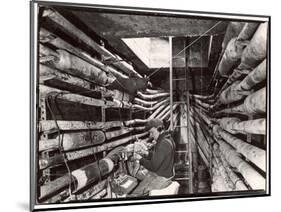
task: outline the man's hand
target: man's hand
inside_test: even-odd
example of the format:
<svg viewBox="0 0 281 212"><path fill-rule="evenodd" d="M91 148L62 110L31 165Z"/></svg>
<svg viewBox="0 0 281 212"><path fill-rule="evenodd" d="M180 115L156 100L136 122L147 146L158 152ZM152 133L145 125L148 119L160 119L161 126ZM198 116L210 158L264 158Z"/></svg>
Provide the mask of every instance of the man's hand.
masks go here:
<svg viewBox="0 0 281 212"><path fill-rule="evenodd" d="M142 142L135 142L134 144L130 144L126 146L126 151L129 153L136 153L142 155L148 155L148 149L146 145Z"/></svg>
<svg viewBox="0 0 281 212"><path fill-rule="evenodd" d="M136 153L134 153L133 158L133 160L140 160L142 157L140 154Z"/></svg>

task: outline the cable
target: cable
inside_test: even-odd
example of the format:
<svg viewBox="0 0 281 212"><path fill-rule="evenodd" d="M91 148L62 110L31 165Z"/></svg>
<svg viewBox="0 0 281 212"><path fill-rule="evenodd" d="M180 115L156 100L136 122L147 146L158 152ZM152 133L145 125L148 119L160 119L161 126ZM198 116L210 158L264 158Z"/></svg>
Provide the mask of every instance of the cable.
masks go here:
<svg viewBox="0 0 281 212"><path fill-rule="evenodd" d="M72 191L71 186L72 183L75 184L75 182L72 178L72 176L70 168L68 164L68 160L64 152L63 147L63 135L61 138L61 132L57 122L57 120L53 111L50 105L49 98L52 98L52 93L53 94L55 94L55 100L59 94L60 93L55 92L51 92L47 94L46 99L47 106L51 114L52 118L54 121L58 132L59 146L59 151L60 153L63 157L64 163L67 169L67 170L69 177L69 192L70 196L72 195ZM50 99L52 100L54 99ZM76 186L77 188L77 185Z"/></svg>

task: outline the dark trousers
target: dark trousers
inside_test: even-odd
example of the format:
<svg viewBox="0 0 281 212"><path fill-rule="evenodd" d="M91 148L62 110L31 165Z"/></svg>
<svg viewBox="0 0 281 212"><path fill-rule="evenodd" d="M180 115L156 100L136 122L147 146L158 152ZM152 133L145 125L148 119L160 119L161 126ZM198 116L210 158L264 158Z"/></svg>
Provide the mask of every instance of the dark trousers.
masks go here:
<svg viewBox="0 0 281 212"><path fill-rule="evenodd" d="M128 195L129 197L140 196L145 196L149 194L149 191L157 189L163 189L170 185L171 181L169 178L164 178L166 177L159 176L155 173L149 171L145 177L135 189L130 195Z"/></svg>

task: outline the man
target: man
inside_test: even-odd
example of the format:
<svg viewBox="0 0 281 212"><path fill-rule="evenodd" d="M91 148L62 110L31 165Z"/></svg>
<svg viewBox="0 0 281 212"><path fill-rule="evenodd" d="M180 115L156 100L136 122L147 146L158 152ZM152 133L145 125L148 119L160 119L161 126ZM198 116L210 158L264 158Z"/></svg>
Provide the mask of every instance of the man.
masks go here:
<svg viewBox="0 0 281 212"><path fill-rule="evenodd" d="M140 159L140 164L146 168L149 172L134 191L133 191L131 196L140 196L148 194L150 190L158 189L162 189L167 187L171 183L171 179L174 175L174 166L173 168L174 163L175 145L173 140L169 133L164 131L164 125L161 119L154 119L148 121L146 125L146 129L148 129L152 138L156 141L156 144L153 151L150 151L146 157L141 157L143 156L138 155L137 159Z"/></svg>

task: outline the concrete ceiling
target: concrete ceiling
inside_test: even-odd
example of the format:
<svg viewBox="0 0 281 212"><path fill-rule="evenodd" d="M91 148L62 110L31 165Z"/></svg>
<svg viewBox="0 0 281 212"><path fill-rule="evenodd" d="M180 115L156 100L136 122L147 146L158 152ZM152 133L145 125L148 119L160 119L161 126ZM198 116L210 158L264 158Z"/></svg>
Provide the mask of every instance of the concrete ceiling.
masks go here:
<svg viewBox="0 0 281 212"><path fill-rule="evenodd" d="M204 33L216 24L219 20L207 19L200 19L193 17L171 17L167 15L160 15L155 13L147 14L131 14L121 13L92 11L76 8L71 10L71 14L76 17L102 38L108 41L109 45L126 60L131 61L136 70L142 74L148 74L151 72L150 68L143 59L139 58L139 56L135 51L128 47L122 39L126 38L161 37L166 37L170 36L177 37L194 37L199 36ZM204 35L209 36L211 35L215 37L223 35L226 30L228 22L224 21Z"/></svg>
<svg viewBox="0 0 281 212"><path fill-rule="evenodd" d="M80 11L74 10L73 13L77 16L90 27L95 29L101 36L108 37L106 36L124 38L149 37L161 37L174 36L178 37L189 36L198 36L202 34L215 25L219 21L215 20L207 20L190 18L176 17L168 17L156 15L140 15L109 13L90 12ZM222 22L212 30L207 33L207 35L216 35L224 33L226 29L227 22Z"/></svg>
<svg viewBox="0 0 281 212"><path fill-rule="evenodd" d="M155 70L156 67L160 65L159 61L151 61L159 64L150 67L144 58L146 54L144 50L143 53L137 52L135 48L131 48L121 39L136 38L153 38L164 39L171 35L175 38L181 38L189 40L186 44L204 33L204 36L208 41L211 35L212 44L208 47L207 62L200 70L208 65L209 67L205 74L209 75L208 78L212 75L212 72L217 61L221 47L222 39L226 31L228 21L223 21L211 30L208 30L218 23L218 20L210 19L200 19L190 16L182 17L174 17L166 15L154 13L148 14L134 14L114 12L110 12L91 10L90 9L86 10L79 8L70 8L64 9L60 8L59 10L71 19L77 19L98 36L103 39L106 40L111 49L112 49L124 59L131 62L134 67L139 73L148 75ZM192 65L199 69L196 64L202 64L202 58L190 58L196 61L191 64L190 61L187 65ZM175 62L179 63L177 67L186 70L182 66L183 63L185 67L185 60L183 56ZM175 49L180 50L184 48L182 42L178 42L172 47ZM200 52L193 48L190 51L200 54ZM138 46L138 50L144 49ZM142 53L143 58L139 57ZM197 81L192 83L197 84ZM156 75L155 77L160 77Z"/></svg>

